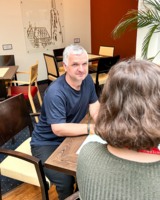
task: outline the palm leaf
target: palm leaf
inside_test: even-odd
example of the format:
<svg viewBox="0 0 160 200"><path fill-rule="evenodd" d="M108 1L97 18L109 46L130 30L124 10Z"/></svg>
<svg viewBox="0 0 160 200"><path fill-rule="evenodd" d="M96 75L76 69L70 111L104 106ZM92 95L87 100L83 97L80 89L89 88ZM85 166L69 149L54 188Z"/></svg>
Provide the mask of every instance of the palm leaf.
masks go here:
<svg viewBox="0 0 160 200"><path fill-rule="evenodd" d="M160 5L159 1L155 0L156 1L149 0L145 0L143 1L149 5L153 6L156 10L160 11Z"/></svg>
<svg viewBox="0 0 160 200"><path fill-rule="evenodd" d="M158 51L158 53L153 57L148 58L147 60L152 61L153 61L156 56L160 53L160 51Z"/></svg>
<svg viewBox="0 0 160 200"><path fill-rule="evenodd" d="M159 26L159 24L155 25L154 25L150 27L150 29L146 35L142 44L142 57L146 59L147 57L149 44L152 36L155 31Z"/></svg>
<svg viewBox="0 0 160 200"><path fill-rule="evenodd" d="M160 18L159 13L160 9L160 5L159 1L155 0L156 1L150 0L144 0L144 2L153 7L150 8L146 7L148 9L144 10L134 10L128 11L126 15L122 18L118 25L116 26L112 32L113 38L115 39L123 35L123 34L127 29L130 30L130 31L138 28L149 27L149 30L144 39L142 46L142 57L146 59L147 57L149 44L152 36L156 31L156 33L160 31Z"/></svg>

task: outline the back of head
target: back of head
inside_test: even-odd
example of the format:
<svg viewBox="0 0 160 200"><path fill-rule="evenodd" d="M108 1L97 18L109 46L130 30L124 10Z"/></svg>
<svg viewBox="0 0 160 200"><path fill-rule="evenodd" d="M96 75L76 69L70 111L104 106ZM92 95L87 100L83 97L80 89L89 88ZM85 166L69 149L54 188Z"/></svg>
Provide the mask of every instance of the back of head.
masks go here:
<svg viewBox="0 0 160 200"><path fill-rule="evenodd" d="M86 54L88 59L88 55L86 51L82 46L72 44L68 46L67 46L63 52L63 61L67 67L68 65L68 59L70 54L72 53L76 55L81 55L84 51Z"/></svg>
<svg viewBox="0 0 160 200"><path fill-rule="evenodd" d="M101 98L101 104L99 114L96 123L95 133L99 135L105 140L112 146L119 147L123 147L127 146L135 150L145 149L148 150L153 147L157 147L160 142L160 76L160 68L156 64L146 61L137 61L133 60L127 62L123 61L112 67L109 73L109 77L104 87Z"/></svg>

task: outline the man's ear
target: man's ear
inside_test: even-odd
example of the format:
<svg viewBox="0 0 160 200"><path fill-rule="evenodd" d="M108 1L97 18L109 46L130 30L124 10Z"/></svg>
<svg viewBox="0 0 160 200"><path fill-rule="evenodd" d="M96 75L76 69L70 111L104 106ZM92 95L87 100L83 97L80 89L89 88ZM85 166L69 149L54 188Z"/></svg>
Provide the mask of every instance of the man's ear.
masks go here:
<svg viewBox="0 0 160 200"><path fill-rule="evenodd" d="M65 63L63 61L63 66L65 70L65 73L67 71L67 67Z"/></svg>

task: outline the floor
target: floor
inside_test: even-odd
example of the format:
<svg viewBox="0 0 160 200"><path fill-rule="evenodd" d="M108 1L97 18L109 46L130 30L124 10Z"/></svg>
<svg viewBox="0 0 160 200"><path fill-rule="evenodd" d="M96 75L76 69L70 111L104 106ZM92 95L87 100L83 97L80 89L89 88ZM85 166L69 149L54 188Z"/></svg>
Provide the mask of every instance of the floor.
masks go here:
<svg viewBox="0 0 160 200"><path fill-rule="evenodd" d="M42 200L41 192L40 187L39 187L32 185L24 183L13 190L7 193L2 196L2 200ZM56 190L54 185L52 185L52 187L50 189L48 193L49 193L49 199L52 200L59 200Z"/></svg>

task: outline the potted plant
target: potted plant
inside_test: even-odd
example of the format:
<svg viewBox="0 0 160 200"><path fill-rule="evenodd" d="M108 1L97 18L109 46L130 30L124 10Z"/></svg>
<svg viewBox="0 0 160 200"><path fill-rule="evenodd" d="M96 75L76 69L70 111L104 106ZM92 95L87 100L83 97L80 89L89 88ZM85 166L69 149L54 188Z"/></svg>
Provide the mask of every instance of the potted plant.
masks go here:
<svg viewBox="0 0 160 200"><path fill-rule="evenodd" d="M144 10L134 10L128 11L126 15L123 17L119 23L114 29L112 33L114 38L115 39L121 36L127 29L132 30L134 30L140 28L147 27L149 28L148 31L143 40L142 47L142 57L145 59L151 60L151 61L157 56L160 51L156 53L156 54L154 57L148 58L148 50L151 39L153 35L154 34L160 32L160 17L159 13L160 9L160 2L156 0L143 0Z"/></svg>

